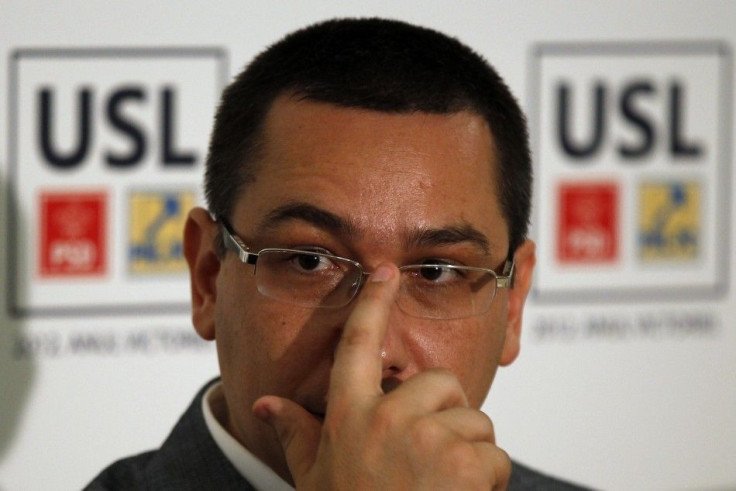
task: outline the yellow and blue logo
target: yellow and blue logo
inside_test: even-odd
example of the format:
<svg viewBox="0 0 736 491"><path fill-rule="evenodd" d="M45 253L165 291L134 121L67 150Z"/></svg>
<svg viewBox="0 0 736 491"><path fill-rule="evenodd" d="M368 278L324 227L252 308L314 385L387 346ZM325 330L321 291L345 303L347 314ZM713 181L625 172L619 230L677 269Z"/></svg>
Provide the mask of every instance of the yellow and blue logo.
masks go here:
<svg viewBox="0 0 736 491"><path fill-rule="evenodd" d="M176 273L185 271L187 266L183 254L183 229L188 211L195 205L195 192L191 190L181 191L135 191L130 194L129 203L129 239L128 246L129 272L133 274L147 274Z"/></svg>
<svg viewBox="0 0 736 491"><path fill-rule="evenodd" d="M698 255L700 246L700 214L701 192L699 183L694 181L684 181L680 182L646 182L641 184L639 190L639 256L642 261L657 261L664 260L687 261L695 259Z"/></svg>

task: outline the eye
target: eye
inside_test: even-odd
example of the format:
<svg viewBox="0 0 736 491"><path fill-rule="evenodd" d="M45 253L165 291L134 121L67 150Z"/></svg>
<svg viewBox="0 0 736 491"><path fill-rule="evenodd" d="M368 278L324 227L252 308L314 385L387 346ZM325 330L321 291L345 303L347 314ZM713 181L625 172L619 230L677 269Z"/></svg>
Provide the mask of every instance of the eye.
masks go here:
<svg viewBox="0 0 736 491"><path fill-rule="evenodd" d="M419 273L424 279L434 281L441 277L444 272L446 268L440 266L436 266L428 265L419 269Z"/></svg>
<svg viewBox="0 0 736 491"><path fill-rule="evenodd" d="M292 265L303 272L311 272L328 270L335 267L334 263L327 257L317 254L306 252L302 253L294 253L291 258Z"/></svg>
<svg viewBox="0 0 736 491"><path fill-rule="evenodd" d="M416 274L422 279L432 283L445 283L459 280L464 277L462 270L455 269L449 264L444 264L438 260L427 260L416 268Z"/></svg>
<svg viewBox="0 0 736 491"><path fill-rule="evenodd" d="M315 271L327 269L331 266L331 261L325 257L319 255L306 253L296 254L294 260L298 267L306 271Z"/></svg>

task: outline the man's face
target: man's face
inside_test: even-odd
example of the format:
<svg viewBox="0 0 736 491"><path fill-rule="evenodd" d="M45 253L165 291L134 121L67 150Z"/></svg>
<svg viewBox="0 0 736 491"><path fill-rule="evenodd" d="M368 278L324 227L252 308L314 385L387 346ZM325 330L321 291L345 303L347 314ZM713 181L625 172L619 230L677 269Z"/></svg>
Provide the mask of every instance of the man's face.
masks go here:
<svg viewBox="0 0 736 491"><path fill-rule="evenodd" d="M499 206L494 145L486 122L470 111L446 115L380 113L282 97L276 101L265 122L263 158L258 161L254 182L247 184L233 211L230 224L252 252L268 247L313 248L359 261L368 272L384 261L399 266L433 260L499 270L507 255L509 232ZM292 399L320 418L324 413L333 354L352 306L339 309L308 309L262 296L256 289L253 266L241 263L235 254L227 253L213 274L211 283L212 308L194 307L195 326L204 338L215 338L228 410L226 424L231 433L273 468L283 465L280 447L271 428L251 415L254 400L267 393ZM410 317L395 305L390 318L382 356L385 390L428 368L441 367L454 371L472 406L478 408L484 400L498 365L512 362L518 351L520 311L527 288L499 289L489 313L456 320L432 320ZM533 258L521 265L523 278L529 277ZM210 247L204 239L201 248Z"/></svg>

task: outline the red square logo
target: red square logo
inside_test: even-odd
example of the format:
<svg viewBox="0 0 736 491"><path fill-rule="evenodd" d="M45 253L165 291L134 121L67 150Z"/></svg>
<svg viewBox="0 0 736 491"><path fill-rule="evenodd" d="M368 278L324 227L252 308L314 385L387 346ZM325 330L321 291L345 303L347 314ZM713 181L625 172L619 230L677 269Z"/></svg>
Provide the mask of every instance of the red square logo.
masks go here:
<svg viewBox="0 0 736 491"><path fill-rule="evenodd" d="M559 211L557 252L558 260L563 263L594 263L613 262L618 256L618 189L616 183L604 182L596 183L562 183L559 188Z"/></svg>
<svg viewBox="0 0 736 491"><path fill-rule="evenodd" d="M104 275L106 266L106 245L105 234L106 212L106 193L67 193L45 192L41 194L41 219L40 276L45 277L74 276L89 276Z"/></svg>

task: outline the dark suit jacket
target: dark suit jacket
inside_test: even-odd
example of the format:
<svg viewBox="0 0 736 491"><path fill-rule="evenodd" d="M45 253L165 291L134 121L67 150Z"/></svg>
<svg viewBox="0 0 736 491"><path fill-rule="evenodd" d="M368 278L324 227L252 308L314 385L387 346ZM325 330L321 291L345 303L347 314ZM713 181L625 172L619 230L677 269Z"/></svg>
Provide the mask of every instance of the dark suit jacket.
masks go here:
<svg viewBox="0 0 736 491"><path fill-rule="evenodd" d="M217 380L214 380L201 389L190 406L180 419L160 449L119 460L101 472L85 489L90 491L109 490L170 490L175 491L200 490L238 490L255 491L253 487L243 478L222 453L208 431L201 408L201 400L207 388ZM513 470L508 490L531 490L572 491L580 488L541 474L513 461Z"/></svg>

